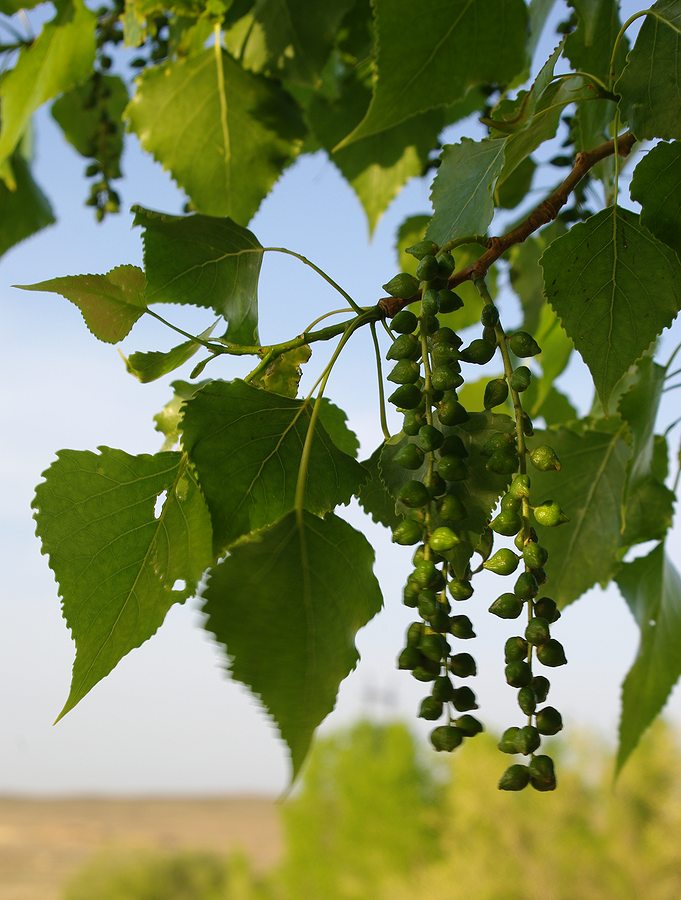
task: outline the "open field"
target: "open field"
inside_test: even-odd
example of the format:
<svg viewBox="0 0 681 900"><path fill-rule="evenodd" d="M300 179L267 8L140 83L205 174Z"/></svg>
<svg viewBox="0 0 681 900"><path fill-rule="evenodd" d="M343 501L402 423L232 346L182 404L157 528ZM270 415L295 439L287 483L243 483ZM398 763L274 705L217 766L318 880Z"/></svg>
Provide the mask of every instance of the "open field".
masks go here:
<svg viewBox="0 0 681 900"><path fill-rule="evenodd" d="M241 850L256 867L266 867L276 861L280 852L281 838L276 801L254 796L230 797L120 798L89 797L39 798L0 797L0 900L59 900L61 886L94 854L105 849L204 850L225 853Z"/></svg>

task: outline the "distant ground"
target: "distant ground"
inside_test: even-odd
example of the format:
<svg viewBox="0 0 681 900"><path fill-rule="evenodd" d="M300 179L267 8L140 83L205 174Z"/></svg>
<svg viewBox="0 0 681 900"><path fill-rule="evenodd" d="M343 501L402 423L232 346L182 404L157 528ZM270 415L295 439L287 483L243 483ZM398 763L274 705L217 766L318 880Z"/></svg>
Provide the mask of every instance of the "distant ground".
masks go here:
<svg viewBox="0 0 681 900"><path fill-rule="evenodd" d="M268 798L244 796L240 797L124 798L81 797L59 799L0 797L0 900L60 900L62 885L94 854L105 849L205 850L224 853L240 850L259 868L267 867L277 860L282 845L276 801Z"/></svg>

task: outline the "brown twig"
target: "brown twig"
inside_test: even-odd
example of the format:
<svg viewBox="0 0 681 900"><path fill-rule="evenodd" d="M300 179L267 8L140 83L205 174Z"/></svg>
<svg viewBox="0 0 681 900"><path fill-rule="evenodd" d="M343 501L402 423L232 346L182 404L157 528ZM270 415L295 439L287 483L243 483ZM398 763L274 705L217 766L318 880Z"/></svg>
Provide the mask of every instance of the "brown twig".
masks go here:
<svg viewBox="0 0 681 900"><path fill-rule="evenodd" d="M500 237L489 238L488 248L474 263L452 274L449 280L449 287L453 288L466 281L484 278L491 265L495 262L513 245L524 242L533 232L555 219L578 183L592 167L615 152L615 145L620 156L628 156L635 141L635 136L630 132L625 132L615 140L607 141L591 150L578 153L572 170L562 183L543 201L535 208L521 224ZM380 299L377 304L387 317L391 317L414 299L406 300L399 298L389 297Z"/></svg>

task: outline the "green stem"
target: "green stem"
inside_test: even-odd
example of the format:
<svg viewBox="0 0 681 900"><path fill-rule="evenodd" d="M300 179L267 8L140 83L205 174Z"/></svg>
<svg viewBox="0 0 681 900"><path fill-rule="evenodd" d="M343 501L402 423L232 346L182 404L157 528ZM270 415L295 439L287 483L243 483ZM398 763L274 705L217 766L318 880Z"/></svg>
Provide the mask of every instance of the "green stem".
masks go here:
<svg viewBox="0 0 681 900"><path fill-rule="evenodd" d="M454 239L448 242L443 245L440 252L449 252L457 248L457 247L469 244L478 244L484 247L488 247L488 238L484 235L478 235L476 234Z"/></svg>
<svg viewBox="0 0 681 900"><path fill-rule="evenodd" d="M377 336L375 322L371 322L370 327L376 362L376 367L378 384L379 406L379 415L382 432L387 442L391 436L387 421L383 380L381 352Z"/></svg>
<svg viewBox="0 0 681 900"><path fill-rule="evenodd" d="M579 70L553 76L549 81L552 82L568 79L579 76L592 82L607 94L611 94L611 92L603 81L591 73Z"/></svg>
<svg viewBox="0 0 681 900"><path fill-rule="evenodd" d="M649 14L656 15L652 10L648 9L636 13L629 17L622 25L615 39L609 63L608 74L609 72L609 91L613 90L615 78L615 71L616 58L619 46L627 30L634 21Z"/></svg>
<svg viewBox="0 0 681 900"><path fill-rule="evenodd" d="M173 324L151 309L147 308L146 313L168 327L172 330L190 340L204 347L214 354L218 354L227 352L222 345L215 345L196 335L190 333Z"/></svg>
<svg viewBox="0 0 681 900"><path fill-rule="evenodd" d="M301 254L283 247L264 247L261 252L276 252L291 256L297 259L312 269L340 294L344 297L351 307L360 315L364 310L356 302L347 291L346 291L332 278L318 266L306 257Z"/></svg>
<svg viewBox="0 0 681 900"><path fill-rule="evenodd" d="M324 392L333 367L343 349L355 330L370 321L368 318L364 322L360 315L347 326L338 345L321 375L313 387L312 392L319 386L319 390L312 410L299 465L294 501L294 507L298 521L301 522L304 506L304 499L307 476L315 429ZM308 403L311 394L305 399Z"/></svg>
<svg viewBox="0 0 681 900"><path fill-rule="evenodd" d="M306 332L310 331L318 324L326 319L335 315L346 313L353 312L353 309L349 307L343 307L345 308L336 309L325 313L319 316L308 325L305 330Z"/></svg>
<svg viewBox="0 0 681 900"><path fill-rule="evenodd" d="M424 384L423 393L425 400L426 420L429 426L433 425L432 407L431 403L432 389L431 372L427 339L427 335L423 328L423 315L421 319L420 338L422 358L424 370ZM432 481L434 462L434 455L432 451L427 452L427 471L426 476L428 483ZM425 528L426 536L430 535L431 515L431 501L429 501L425 509ZM424 549L424 557L430 560L431 548L426 538Z"/></svg>

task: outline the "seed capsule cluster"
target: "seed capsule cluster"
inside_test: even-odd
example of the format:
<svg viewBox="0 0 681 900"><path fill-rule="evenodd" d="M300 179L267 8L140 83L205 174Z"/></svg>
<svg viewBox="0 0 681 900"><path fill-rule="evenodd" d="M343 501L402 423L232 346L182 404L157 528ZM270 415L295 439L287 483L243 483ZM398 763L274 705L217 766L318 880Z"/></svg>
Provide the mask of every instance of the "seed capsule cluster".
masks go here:
<svg viewBox="0 0 681 900"><path fill-rule="evenodd" d="M524 438L534 433L531 421L522 408L521 395L531 384L531 370L525 365L512 366L512 355L523 360L541 352L531 335L520 331L507 337L483 283L482 337L465 346L457 333L440 322L438 315L460 309L463 301L446 286L455 266L452 254L425 240L407 250L419 261L415 277L401 272L384 286L389 293L406 301L420 299L419 315L406 308L394 315L390 326L397 335L386 356L394 364L387 378L397 386L388 399L403 413L403 439L392 461L406 473L398 494L398 509L404 516L393 532L394 543L416 547L403 595L403 604L418 611L419 620L411 623L397 664L430 688L420 705L419 716L433 722L446 719L430 733L435 750L451 751L484 727L471 713L478 705L472 688L459 682L477 673L475 658L457 644L476 636L470 618L456 607L474 595L470 562L462 573L460 549L470 546L466 524L467 512L461 489L462 482L470 485L472 462L466 444L456 428L469 420L469 413L459 400L458 390L463 384L462 363L487 364L499 349L504 363L504 377L490 379L484 390L484 407L489 410L511 401L515 412L515 433L495 432L482 447L482 466L505 479L507 486L497 514L475 548L484 557L482 568L502 576L514 575L522 562L524 570L515 576L513 589L495 598L489 612L507 620L527 614L525 633L508 639L505 649L507 683L518 690L518 702L528 724L506 730L499 745L503 752L528 756L530 761L507 768L498 785L502 790L519 790L530 784L542 792L556 787L552 759L538 754L542 735L556 734L562 727L560 712L544 704L550 687L547 677L533 674L534 659L549 667L566 663L562 645L551 636L550 626L561 616L552 598L540 596L548 553L539 543L535 526L555 527L567 519L553 499L532 505L528 463L543 472L559 470L561 464L552 448L543 445L528 451ZM514 538L515 549L503 546L492 553L495 535Z"/></svg>

